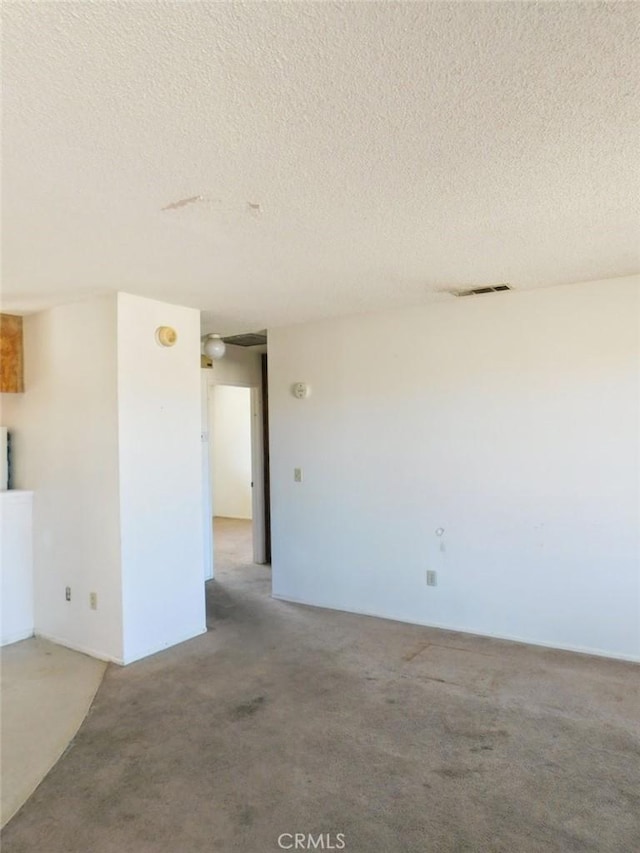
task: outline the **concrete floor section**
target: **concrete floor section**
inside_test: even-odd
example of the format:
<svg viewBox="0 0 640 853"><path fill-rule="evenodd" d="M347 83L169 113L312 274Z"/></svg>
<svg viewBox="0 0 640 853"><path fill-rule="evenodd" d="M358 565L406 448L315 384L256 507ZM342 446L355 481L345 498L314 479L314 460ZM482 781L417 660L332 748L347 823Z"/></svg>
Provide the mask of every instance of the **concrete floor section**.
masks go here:
<svg viewBox="0 0 640 853"><path fill-rule="evenodd" d="M0 825L5 824L27 799L66 749L85 717L105 672L105 663L38 638L33 638L1 648L0 654L1 669L0 730L1 763L0 784Z"/></svg>
<svg viewBox="0 0 640 853"><path fill-rule="evenodd" d="M301 606L270 599L270 568L225 560L224 550L251 555L250 541L242 545L242 529L234 521L225 545L224 521L218 524L217 579L207 585L209 633L126 668L109 667L92 709L68 751L4 831L2 853L123 853L265 853L287 849L304 837L307 849L344 849L350 853L586 853L631 853L640 840L640 670L632 664Z"/></svg>

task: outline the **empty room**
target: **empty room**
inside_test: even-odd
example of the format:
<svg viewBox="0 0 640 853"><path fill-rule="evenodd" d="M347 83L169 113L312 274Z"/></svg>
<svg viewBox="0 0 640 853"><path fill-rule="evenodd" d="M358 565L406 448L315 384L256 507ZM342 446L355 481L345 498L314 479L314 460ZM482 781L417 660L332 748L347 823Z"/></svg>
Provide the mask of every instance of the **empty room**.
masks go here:
<svg viewBox="0 0 640 853"><path fill-rule="evenodd" d="M2 6L2 279L0 295L0 443L1 623L0 835L3 853L264 853L283 850L345 850L354 853L630 853L640 846L640 4L633 2L138 2L4 2Z"/></svg>

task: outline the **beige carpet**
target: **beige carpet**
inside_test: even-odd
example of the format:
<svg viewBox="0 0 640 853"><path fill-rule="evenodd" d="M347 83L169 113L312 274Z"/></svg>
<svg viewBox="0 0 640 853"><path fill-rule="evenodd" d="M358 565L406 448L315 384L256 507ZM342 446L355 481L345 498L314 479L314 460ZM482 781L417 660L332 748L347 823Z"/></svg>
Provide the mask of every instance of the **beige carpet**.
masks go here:
<svg viewBox="0 0 640 853"><path fill-rule="evenodd" d="M82 723L105 672L105 663L40 639L34 638L3 647L0 652L1 671L0 726L0 819L3 826L25 801L62 754Z"/></svg>
<svg viewBox="0 0 640 853"><path fill-rule="evenodd" d="M252 520L229 518L216 516L213 520L214 573L218 567L223 571L231 571L235 568L242 570L242 567L251 565L253 556L252 529Z"/></svg>
<svg viewBox="0 0 640 853"><path fill-rule="evenodd" d="M635 665L301 606L270 599L270 569L228 559L224 553L250 553L247 524L242 545L242 524L221 522L217 527L217 580L207 584L208 634L125 668L109 667L90 713L68 751L4 831L2 853L276 853L295 842L295 833L322 839L325 850L344 841L348 853L633 853L640 838L640 669Z"/></svg>

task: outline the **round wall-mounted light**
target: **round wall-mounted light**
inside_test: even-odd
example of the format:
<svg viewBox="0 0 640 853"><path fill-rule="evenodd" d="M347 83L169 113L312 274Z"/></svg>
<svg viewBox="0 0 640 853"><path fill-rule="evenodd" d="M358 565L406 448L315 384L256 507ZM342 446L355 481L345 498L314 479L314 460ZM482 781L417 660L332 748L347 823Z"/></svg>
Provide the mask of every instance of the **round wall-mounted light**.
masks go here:
<svg viewBox="0 0 640 853"><path fill-rule="evenodd" d="M177 338L177 332L172 327L166 326L161 326L156 329L156 340L161 346L168 347L175 345Z"/></svg>
<svg viewBox="0 0 640 853"><path fill-rule="evenodd" d="M213 334L208 336L204 339L203 346L203 351L204 355L213 360L218 360L224 357L226 350L226 346L220 335Z"/></svg>

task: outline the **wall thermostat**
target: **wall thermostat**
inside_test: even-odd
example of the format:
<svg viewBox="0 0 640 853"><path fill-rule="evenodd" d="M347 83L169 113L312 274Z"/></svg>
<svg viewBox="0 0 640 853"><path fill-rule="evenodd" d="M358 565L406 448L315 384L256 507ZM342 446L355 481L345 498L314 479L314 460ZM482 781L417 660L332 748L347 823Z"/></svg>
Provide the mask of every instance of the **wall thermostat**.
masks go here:
<svg viewBox="0 0 640 853"><path fill-rule="evenodd" d="M295 397L299 399L303 399L308 396L309 390L308 386L302 382L297 382L292 387L292 392Z"/></svg>

